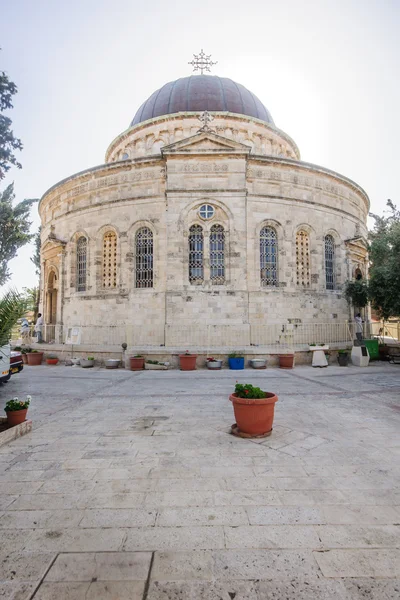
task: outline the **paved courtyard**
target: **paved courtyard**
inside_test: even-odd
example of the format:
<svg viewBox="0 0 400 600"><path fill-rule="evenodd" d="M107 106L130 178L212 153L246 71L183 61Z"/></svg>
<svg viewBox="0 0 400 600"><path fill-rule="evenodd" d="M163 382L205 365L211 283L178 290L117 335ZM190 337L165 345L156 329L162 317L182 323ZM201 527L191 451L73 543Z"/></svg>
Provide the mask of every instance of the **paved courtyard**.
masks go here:
<svg viewBox="0 0 400 600"><path fill-rule="evenodd" d="M32 433L0 449L0 598L19 600L297 600L400 599L400 366L377 363L366 369L330 367L324 371L301 366L290 372L271 368L264 371L129 372L65 367L28 367L0 389L0 408L9 397L31 394L33 399L30 415L35 424ZM252 383L279 395L272 437L261 440L240 440L226 433L234 419L228 396L236 381Z"/></svg>

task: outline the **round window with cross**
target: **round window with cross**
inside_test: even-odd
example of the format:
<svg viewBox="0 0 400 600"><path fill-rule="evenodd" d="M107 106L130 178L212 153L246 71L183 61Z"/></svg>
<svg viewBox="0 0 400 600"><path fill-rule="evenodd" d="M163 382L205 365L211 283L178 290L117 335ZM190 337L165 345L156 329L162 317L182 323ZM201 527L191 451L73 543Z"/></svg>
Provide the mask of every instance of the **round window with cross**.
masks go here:
<svg viewBox="0 0 400 600"><path fill-rule="evenodd" d="M201 219L207 220L211 219L214 216L215 212L214 208L210 205L209 204L205 204L200 207L198 213Z"/></svg>

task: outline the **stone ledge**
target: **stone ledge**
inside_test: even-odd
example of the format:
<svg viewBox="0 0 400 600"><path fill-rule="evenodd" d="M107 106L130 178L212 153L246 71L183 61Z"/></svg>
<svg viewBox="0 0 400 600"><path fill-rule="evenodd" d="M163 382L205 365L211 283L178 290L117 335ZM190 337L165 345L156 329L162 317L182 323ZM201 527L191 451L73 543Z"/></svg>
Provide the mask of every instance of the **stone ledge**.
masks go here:
<svg viewBox="0 0 400 600"><path fill-rule="evenodd" d="M32 420L27 420L20 424L0 432L0 447L32 431ZM0 425L4 424L8 419L0 416Z"/></svg>

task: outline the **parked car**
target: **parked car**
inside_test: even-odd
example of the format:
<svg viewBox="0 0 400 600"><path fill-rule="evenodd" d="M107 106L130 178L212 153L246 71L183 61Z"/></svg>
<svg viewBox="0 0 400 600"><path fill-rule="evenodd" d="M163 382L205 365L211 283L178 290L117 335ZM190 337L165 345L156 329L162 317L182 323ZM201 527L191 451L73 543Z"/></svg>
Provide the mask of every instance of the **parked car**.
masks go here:
<svg viewBox="0 0 400 600"><path fill-rule="evenodd" d="M11 374L15 374L18 373L23 370L23 364L22 353L19 351L14 350L10 352L10 370Z"/></svg>
<svg viewBox="0 0 400 600"><path fill-rule="evenodd" d="M10 345L8 344L0 347L0 383L4 383L8 381L11 377L10 366ZM22 356L21 359L22 361Z"/></svg>

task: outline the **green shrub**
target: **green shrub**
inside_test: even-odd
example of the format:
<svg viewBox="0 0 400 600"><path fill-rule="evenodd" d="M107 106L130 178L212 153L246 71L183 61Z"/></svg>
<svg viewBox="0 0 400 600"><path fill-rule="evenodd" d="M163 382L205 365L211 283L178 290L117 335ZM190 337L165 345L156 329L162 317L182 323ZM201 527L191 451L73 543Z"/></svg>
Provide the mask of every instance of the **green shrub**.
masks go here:
<svg viewBox="0 0 400 600"><path fill-rule="evenodd" d="M255 387L250 384L235 384L235 392L238 397L243 398L258 399L266 397L266 393L259 388L260 387Z"/></svg>
<svg viewBox="0 0 400 600"><path fill-rule="evenodd" d="M31 400L31 396L27 395L26 400L27 401L19 401L18 397L16 397L8 401L5 406L5 410L6 412L11 411L16 411L26 409L28 408Z"/></svg>

